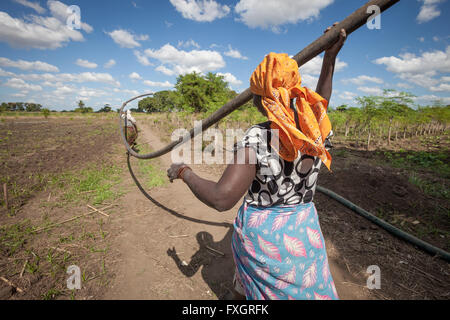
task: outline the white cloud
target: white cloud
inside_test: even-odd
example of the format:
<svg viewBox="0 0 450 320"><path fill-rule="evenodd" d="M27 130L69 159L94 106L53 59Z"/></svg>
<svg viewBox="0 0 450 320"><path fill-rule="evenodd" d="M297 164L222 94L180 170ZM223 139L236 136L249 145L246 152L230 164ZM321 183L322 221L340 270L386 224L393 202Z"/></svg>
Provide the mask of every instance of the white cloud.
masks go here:
<svg viewBox="0 0 450 320"><path fill-rule="evenodd" d="M15 77L16 75L17 74L7 71L6 71L1 68L0 69L0 77Z"/></svg>
<svg viewBox="0 0 450 320"><path fill-rule="evenodd" d="M66 25L68 17L71 15L70 10L68 10L69 6L59 1L48 0L47 5L53 17L54 17L59 20L63 27L67 29L68 29ZM93 29L90 25L81 21L80 25L82 30L83 30L88 33L92 33Z"/></svg>
<svg viewBox="0 0 450 320"><path fill-rule="evenodd" d="M244 56L237 50L232 48L230 44L228 47L229 49L228 51L223 54L225 55L234 58L238 59L247 60L248 60L248 57Z"/></svg>
<svg viewBox="0 0 450 320"><path fill-rule="evenodd" d="M318 17L321 10L333 3L333 0L317 0L313 1L309 0L280 0L276 1L270 0L240 0L235 9L236 13L241 17L238 19L251 28L256 28L258 27L264 29L271 28L273 31L278 32L281 25L298 23L299 21L312 20Z"/></svg>
<svg viewBox="0 0 450 320"><path fill-rule="evenodd" d="M76 64L81 67L92 69L98 68L96 67L99 66L95 63L87 61L89 60L77 59Z"/></svg>
<svg viewBox="0 0 450 320"><path fill-rule="evenodd" d="M442 83L437 86L434 86L430 87L430 90L434 92L444 92L442 91L450 92L450 84L446 83Z"/></svg>
<svg viewBox="0 0 450 320"><path fill-rule="evenodd" d="M423 43L425 40L425 38L423 37L421 37L417 39L419 40L419 41Z"/></svg>
<svg viewBox="0 0 450 320"><path fill-rule="evenodd" d="M104 66L104 68L110 68L116 65L116 61L114 59L110 59Z"/></svg>
<svg viewBox="0 0 450 320"><path fill-rule="evenodd" d="M304 65L300 67L300 73L303 77L303 74L318 75L320 75L321 70L323 61L323 57L319 56L317 56L311 60ZM342 61L338 58L337 58L335 66L335 70L337 73L349 65L347 63Z"/></svg>
<svg viewBox="0 0 450 320"><path fill-rule="evenodd" d="M107 73L103 73L83 72L84 73L74 74L65 73L55 74L46 73L44 74L22 74L16 75L17 78L24 79L28 81L46 81L54 83L58 83L73 82L77 83L90 82L102 83L111 84L116 86L120 86L120 82L116 81L111 75Z"/></svg>
<svg viewBox="0 0 450 320"><path fill-rule="evenodd" d="M113 91L117 93L121 93L133 96L137 96L139 95L139 91L135 90L124 89L120 89L114 88ZM121 101L120 98L119 101Z"/></svg>
<svg viewBox="0 0 450 320"><path fill-rule="evenodd" d="M407 89L411 89L412 87L412 86L406 83L397 83L397 84L396 86L400 88Z"/></svg>
<svg viewBox="0 0 450 320"><path fill-rule="evenodd" d="M164 21L167 28L169 28L173 26L173 23L166 21Z"/></svg>
<svg viewBox="0 0 450 320"><path fill-rule="evenodd" d="M383 64L386 65L388 71L396 73L423 73L431 71L450 72L450 46L447 46L446 51L440 51L438 50L429 52L425 52L420 56L410 53L401 54L399 58L394 56L388 57L383 57L375 60L374 62L379 65Z"/></svg>
<svg viewBox="0 0 450 320"><path fill-rule="evenodd" d="M184 47L182 48L194 47L198 49L200 48L200 45L193 40L191 38L190 40L183 42L185 41L178 41L178 43L177 47Z"/></svg>
<svg viewBox="0 0 450 320"><path fill-rule="evenodd" d="M46 9L42 8L38 2L33 2L25 0L13 0L16 2L24 6L34 9L37 13L42 14L46 12Z"/></svg>
<svg viewBox="0 0 450 320"><path fill-rule="evenodd" d="M339 96L338 96L340 99L347 100L351 101L355 99L358 95L355 93L347 91L342 92L344 93L339 94Z"/></svg>
<svg viewBox="0 0 450 320"><path fill-rule="evenodd" d="M1 57L0 58L0 66L6 67L19 68L19 69L28 71L32 70L50 72L59 72L59 69L55 66L44 62L38 61L28 61L20 60L14 61L7 58Z"/></svg>
<svg viewBox="0 0 450 320"><path fill-rule="evenodd" d="M417 103L421 105L430 105L434 103L436 101L440 101L447 105L450 104L450 97L441 97L434 95L425 95L421 96L415 97L412 99Z"/></svg>
<svg viewBox="0 0 450 320"><path fill-rule="evenodd" d="M418 24L419 23L424 23L430 21L439 16L440 16L441 12L438 8L438 4L444 1L441 0L418 0L424 3L423 4L417 17Z"/></svg>
<svg viewBox="0 0 450 320"><path fill-rule="evenodd" d="M200 22L211 22L217 19L223 18L230 12L230 8L228 6L219 4L213 0L170 0L171 4L174 6L177 11L181 13L184 18Z"/></svg>
<svg viewBox="0 0 450 320"><path fill-rule="evenodd" d="M242 81L237 79L235 76L230 73L217 73L217 75L222 76L224 77L224 81L228 82L231 86L233 86L237 87L243 84L243 82Z"/></svg>
<svg viewBox="0 0 450 320"><path fill-rule="evenodd" d="M360 76L353 78L347 79L343 79L342 82L345 83L351 83L357 85L362 85L367 82L371 82L379 84L385 83L384 82L382 79L365 75L360 75Z"/></svg>
<svg viewBox="0 0 450 320"><path fill-rule="evenodd" d="M130 74L129 77L130 79L135 80L141 80L142 78L138 73L134 72Z"/></svg>
<svg viewBox="0 0 450 320"><path fill-rule="evenodd" d="M381 88L377 87L357 87L358 90L370 95L381 95L383 94L383 90Z"/></svg>
<svg viewBox="0 0 450 320"><path fill-rule="evenodd" d="M144 41L149 39L149 35L135 35L127 31L122 29L118 29L111 32L106 32L113 40L113 41L121 47L126 48L132 48L139 47L142 45L137 41Z"/></svg>
<svg viewBox="0 0 450 320"><path fill-rule="evenodd" d="M168 88L171 87L175 86L167 81L163 82L156 82L148 80L146 80L145 79L144 84L149 86L152 87L166 87Z"/></svg>
<svg viewBox="0 0 450 320"><path fill-rule="evenodd" d="M158 66L155 70L163 73L169 76L171 76L175 74L175 72L162 65L160 66Z"/></svg>
<svg viewBox="0 0 450 320"><path fill-rule="evenodd" d="M375 60L374 63L381 65L385 65L387 70L398 75L398 77L406 81L410 82L428 89L435 88L436 90L439 80L434 77L439 73L446 73L450 72L450 46L447 46L445 52L437 50L428 52L424 52L421 56L416 56L415 54L409 53L402 54L398 57L383 57Z"/></svg>
<svg viewBox="0 0 450 320"><path fill-rule="evenodd" d="M305 74L301 74L302 82L302 86L305 87L310 88L314 90L316 89L319 78L315 76L314 76L304 73Z"/></svg>
<svg viewBox="0 0 450 320"><path fill-rule="evenodd" d="M37 91L42 91L42 87L38 85L36 85L30 84L21 79L17 78L12 78L2 85L16 89L24 90Z"/></svg>
<svg viewBox="0 0 450 320"><path fill-rule="evenodd" d="M56 17L44 17L32 15L26 17L27 21L11 17L7 12L0 12L0 41L8 43L11 47L18 48L56 49L61 47L66 43L72 41L83 41L84 39L83 35L78 31L69 29L66 25L61 23Z"/></svg>
<svg viewBox="0 0 450 320"><path fill-rule="evenodd" d="M137 50L135 50L134 53L139 63L145 66L151 66L153 65L144 54L143 54Z"/></svg>
<svg viewBox="0 0 450 320"><path fill-rule="evenodd" d="M431 39L434 39L432 40L436 42L440 41L440 38L436 36L435 36Z"/></svg>
<svg viewBox="0 0 450 320"><path fill-rule="evenodd" d="M147 49L145 53L147 57L153 58L158 60L162 63L169 66L171 68L166 67L165 71L170 70L175 74L183 74L193 72L197 72L201 73L210 71L214 71L226 66L225 62L219 52L208 50L197 50L187 51L179 50L171 45L167 44L157 50ZM159 71L165 70L159 67Z"/></svg>

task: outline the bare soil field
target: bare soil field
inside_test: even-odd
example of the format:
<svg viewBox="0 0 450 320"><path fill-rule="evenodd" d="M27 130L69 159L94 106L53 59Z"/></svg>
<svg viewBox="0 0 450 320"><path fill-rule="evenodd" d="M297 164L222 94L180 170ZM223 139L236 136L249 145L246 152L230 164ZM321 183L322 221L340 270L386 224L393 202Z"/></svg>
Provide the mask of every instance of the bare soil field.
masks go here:
<svg viewBox="0 0 450 320"><path fill-rule="evenodd" d="M230 246L233 220L240 203L230 211L219 214L196 199L182 182L168 183L165 173L171 162L169 155L150 161L130 160L130 167L147 195L139 190L127 167L127 158L118 136L116 119L98 117L98 119L72 118L45 119L35 118L4 119L0 124L0 178L7 184L10 195L9 210L2 201L0 209L0 275L11 282L0 281L0 299L220 299L231 285L234 269ZM450 299L450 264L429 255L395 237L318 192L315 199L337 290L342 299ZM449 202L445 192L449 178L419 164L412 167L396 159L407 155L398 149L414 152L421 150L406 149L410 141L391 149L368 152L338 141L333 152L333 173L323 169L319 178L319 183L396 226L449 251ZM170 132L149 118L137 117L140 130L138 141L142 152L161 147L170 137ZM66 289L67 269L71 264L79 266L83 275L81 291ZM372 264L381 268L381 290L366 289L367 269ZM193 167L203 177L213 180L219 179L224 167L203 165ZM107 216L90 209L88 205L102 210ZM433 184L445 187L429 188Z"/></svg>

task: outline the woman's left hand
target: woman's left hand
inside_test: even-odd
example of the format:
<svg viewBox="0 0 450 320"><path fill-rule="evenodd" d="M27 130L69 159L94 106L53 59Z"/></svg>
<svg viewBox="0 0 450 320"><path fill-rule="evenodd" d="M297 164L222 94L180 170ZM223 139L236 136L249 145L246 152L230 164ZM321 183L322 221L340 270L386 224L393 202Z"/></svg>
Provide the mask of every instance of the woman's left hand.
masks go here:
<svg viewBox="0 0 450 320"><path fill-rule="evenodd" d="M340 31L339 38L337 41L326 50L326 53L332 56L336 57L342 48L347 38L347 34L345 29L341 29ZM326 29L324 33L326 33L329 31L339 23L337 22L332 25Z"/></svg>
<svg viewBox="0 0 450 320"><path fill-rule="evenodd" d="M171 183L175 180L179 178L178 175L179 171L184 167L187 166L183 163L178 163L180 164L172 164L170 168L167 171L167 176L168 176Z"/></svg>

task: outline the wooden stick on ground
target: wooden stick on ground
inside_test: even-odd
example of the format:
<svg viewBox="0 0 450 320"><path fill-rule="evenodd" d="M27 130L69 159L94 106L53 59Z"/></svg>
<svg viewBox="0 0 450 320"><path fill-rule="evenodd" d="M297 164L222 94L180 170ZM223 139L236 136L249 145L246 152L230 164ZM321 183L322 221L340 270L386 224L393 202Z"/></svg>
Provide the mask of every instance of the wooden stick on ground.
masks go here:
<svg viewBox="0 0 450 320"><path fill-rule="evenodd" d="M7 189L7 185L5 182L3 185L4 199L7 211L8 210L9 210L8 196Z"/></svg>
<svg viewBox="0 0 450 320"><path fill-rule="evenodd" d="M75 220L79 218L87 216L97 212L98 211L92 211L85 214L73 217L73 218L68 219L61 222L50 225L46 227L40 228L34 231L34 233L38 233L53 227L58 226L65 223ZM115 205L110 205L108 206L101 209L101 210L105 210Z"/></svg>
<svg viewBox="0 0 450 320"><path fill-rule="evenodd" d="M206 246L206 248L222 256L225 256L225 254L208 246Z"/></svg>
<svg viewBox="0 0 450 320"><path fill-rule="evenodd" d="M109 215L105 213L100 210L95 208L95 207L88 205L86 206L88 207L93 210L94 210L99 213L107 217L111 217Z"/></svg>
<svg viewBox="0 0 450 320"><path fill-rule="evenodd" d="M23 290L12 283L12 282L5 278L1 276L0 275L0 280L4 281L6 283L15 289L17 292L21 293L25 292Z"/></svg>
<svg viewBox="0 0 450 320"><path fill-rule="evenodd" d="M20 273L20 278L24 277L23 276L23 274L25 270L25 268L28 262L28 260L27 258Z"/></svg>

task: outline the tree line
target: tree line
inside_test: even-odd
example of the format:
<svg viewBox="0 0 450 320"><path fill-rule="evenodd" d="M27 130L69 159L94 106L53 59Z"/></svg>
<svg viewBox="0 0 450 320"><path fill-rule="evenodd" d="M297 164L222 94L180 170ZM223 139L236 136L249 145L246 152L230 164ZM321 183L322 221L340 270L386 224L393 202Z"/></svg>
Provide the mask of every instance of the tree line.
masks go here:
<svg viewBox="0 0 450 320"><path fill-rule="evenodd" d="M364 143L368 150L374 140L386 141L389 146L392 141L424 135L435 135L442 134L447 130L450 119L450 105L445 105L439 101L435 101L433 105L429 106L414 106L413 94L388 89L380 96L367 96L355 98L359 107L354 106L342 105L333 110L331 108L329 114L333 127L334 132L342 137L355 140L357 144Z"/></svg>
<svg viewBox="0 0 450 320"><path fill-rule="evenodd" d="M223 76L211 73L204 75L194 72L189 74L179 76L175 86L175 90L168 90L157 92L152 96L143 99L139 101L138 106L134 111L143 112L172 112L183 111L191 113L208 112L214 112L231 99L238 95L237 93L229 88Z"/></svg>

